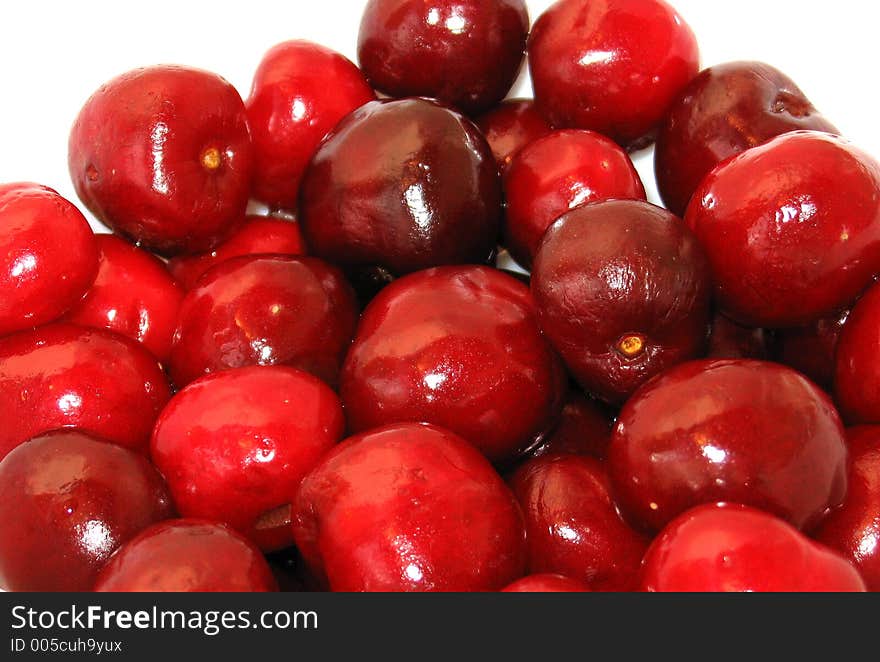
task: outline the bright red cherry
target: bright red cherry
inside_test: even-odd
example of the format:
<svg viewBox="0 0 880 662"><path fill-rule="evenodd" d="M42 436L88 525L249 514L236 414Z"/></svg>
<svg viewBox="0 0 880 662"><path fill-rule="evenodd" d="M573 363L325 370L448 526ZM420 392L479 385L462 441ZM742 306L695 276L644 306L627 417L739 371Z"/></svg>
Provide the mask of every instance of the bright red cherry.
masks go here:
<svg viewBox="0 0 880 662"><path fill-rule="evenodd" d="M649 540L638 533L622 520L616 509L605 470L597 459L568 454L542 456L531 460L520 467L509 481L524 513L529 553L528 570L533 573L559 573L585 582L592 590L621 591L633 590L638 585L638 569Z"/></svg>
<svg viewBox="0 0 880 662"><path fill-rule="evenodd" d="M529 453L532 457L559 453L571 453L579 455L586 455L598 458L604 458L611 436L611 418L605 408L595 400L575 390L570 390L567 396L559 419L553 430L547 434L541 444Z"/></svg>
<svg viewBox="0 0 880 662"><path fill-rule="evenodd" d="M880 344L880 285L874 284L854 306L840 333L836 349L834 376L834 391L837 403L845 420L851 424L880 423L880 376L878 372Z"/></svg>
<svg viewBox="0 0 880 662"><path fill-rule="evenodd" d="M408 423L378 429L352 437L330 452L302 483L294 508L294 537L310 569L334 591L497 591L524 574L526 557L525 536L521 513L511 493L495 470L472 445L451 432L432 426Z"/></svg>
<svg viewBox="0 0 880 662"><path fill-rule="evenodd" d="M216 266L199 280L183 301L173 343L169 368L174 383L179 389L202 375L222 370L252 365L287 365L306 370L335 386L341 364L353 336L358 314L354 293L339 270L315 258L274 255L258 255L232 258Z"/></svg>
<svg viewBox="0 0 880 662"><path fill-rule="evenodd" d="M146 450L155 420L170 397L170 389L167 379L155 357L135 341L111 332L56 322L31 331L21 332L0 340L0 410L3 422L0 426L0 459L23 441L39 434L59 428L75 428L122 446L141 451Z"/></svg>
<svg viewBox="0 0 880 662"><path fill-rule="evenodd" d="M850 314L850 310L846 309L831 316L823 318L807 326L778 330L774 333L773 352L773 359L800 371L829 392L833 390L835 360L839 338Z"/></svg>
<svg viewBox="0 0 880 662"><path fill-rule="evenodd" d="M360 106L377 98L358 68L344 56L330 49L306 40L296 40L279 43L265 54L257 69L247 103L247 116L254 147L253 197L274 208L295 209L302 175L322 139L341 119Z"/></svg>
<svg viewBox="0 0 880 662"><path fill-rule="evenodd" d="M0 336L41 325L58 318L79 300L94 281L98 268L98 251L93 233L86 219L75 206L51 189L26 182L3 185L0 189Z"/></svg>
<svg viewBox="0 0 880 662"><path fill-rule="evenodd" d="M589 588L585 583L559 574L544 573L527 576L512 583L503 589L502 592L527 593L581 592L589 592Z"/></svg>
<svg viewBox="0 0 880 662"><path fill-rule="evenodd" d="M527 145L550 133L552 128L536 109L533 100L518 98L503 101L474 121L483 133L495 157L499 171L502 175L518 152Z"/></svg>
<svg viewBox="0 0 880 662"><path fill-rule="evenodd" d="M164 264L158 258L114 235L100 234L95 237L99 252L99 268L97 277L85 296L64 316L63 320L80 325L111 330L138 341L163 363L169 360L172 339L184 293L167 271Z"/></svg>
<svg viewBox="0 0 880 662"><path fill-rule="evenodd" d="M560 128L581 128L597 131L632 149L649 143L672 102L699 71L699 49L692 30L669 4L661 0L558 0L535 21L529 40L529 65L538 108L553 126Z"/></svg>
<svg viewBox="0 0 880 662"><path fill-rule="evenodd" d="M100 221L145 247L165 255L210 250L228 236L243 217L249 199L252 170L252 150L244 104L234 86L214 73L181 66L163 65L132 70L107 82L87 100L72 128L69 140L69 169L78 196Z"/></svg>
<svg viewBox="0 0 880 662"><path fill-rule="evenodd" d="M523 63L530 20L525 0L368 0L362 16L358 40L358 61L371 84L377 89L393 97L421 96L435 98L470 114L477 114L490 108L503 99L513 85Z"/></svg>
<svg viewBox="0 0 880 662"><path fill-rule="evenodd" d="M552 133L523 148L511 162L505 174L503 184L507 203L504 227L504 242L514 259L525 268L530 268L543 236L552 223L570 209L592 202L610 199L646 199L645 189L629 157L615 142L595 132L578 130L561 130Z"/></svg>
<svg viewBox="0 0 880 662"><path fill-rule="evenodd" d="M277 590L277 585L267 562L259 550L244 538L221 524L195 519L174 519L156 524L144 530L118 550L100 572L94 587L94 592L265 592Z"/></svg>
<svg viewBox="0 0 880 662"><path fill-rule="evenodd" d="M785 134L722 163L705 178L688 206L686 220L706 250L713 269L716 298L722 312L746 326L773 328L806 325L845 309L870 284L880 265L880 162L843 139L822 132L800 131Z"/></svg>
<svg viewBox="0 0 880 662"><path fill-rule="evenodd" d="M335 393L319 379L299 370L280 366L239 368L203 377L176 394L157 420L151 443L151 455L155 464L165 476L181 516L225 522L268 551L292 545L290 530L290 504L302 478L343 435L345 426L340 402Z"/></svg>
<svg viewBox="0 0 880 662"><path fill-rule="evenodd" d="M674 367L642 387L624 406L617 421L608 452L608 465L616 499L621 511L637 525L656 532L679 514L702 503L725 501L741 503L766 510L805 530L817 524L829 509L841 504L846 491L847 450L841 421L828 396L798 372L779 364L750 360L702 360Z"/></svg>
<svg viewBox="0 0 880 662"><path fill-rule="evenodd" d="M439 267L401 278L385 288L364 311L356 337L343 368L340 391L351 431L358 432L385 424L421 421L446 427L470 441L494 462L510 461L531 447L556 420L566 388L562 364L539 330L529 289L512 277L485 266Z"/></svg>
<svg viewBox="0 0 880 662"><path fill-rule="evenodd" d="M810 540L789 524L762 511L736 504L706 504L687 511L670 523L654 541L645 556L642 572L642 590L653 592L861 592L866 590L865 584L854 567L837 553Z"/></svg>
<svg viewBox="0 0 880 662"><path fill-rule="evenodd" d="M160 475L142 455L75 431L60 431L47 434L24 443L7 455L0 464L0 573L0 588L11 591L89 591L98 572L117 548L149 525L172 516L173 510L167 489Z"/></svg>

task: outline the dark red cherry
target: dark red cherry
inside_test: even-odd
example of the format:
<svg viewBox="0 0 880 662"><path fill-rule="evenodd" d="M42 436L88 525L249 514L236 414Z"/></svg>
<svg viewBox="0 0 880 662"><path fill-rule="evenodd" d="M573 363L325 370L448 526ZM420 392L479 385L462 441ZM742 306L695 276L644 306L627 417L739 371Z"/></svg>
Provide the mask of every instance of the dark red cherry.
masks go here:
<svg viewBox="0 0 880 662"><path fill-rule="evenodd" d="M770 358L771 347L776 338L771 332L764 329L747 327L738 324L717 311L712 319L707 358L726 359L740 358L766 360Z"/></svg>
<svg viewBox="0 0 880 662"><path fill-rule="evenodd" d="M0 571L0 587L9 591L91 591L98 572L117 548L149 525L172 516L173 510L167 489L160 475L142 455L76 431L60 431L46 434L21 445L6 456L0 464Z"/></svg>
<svg viewBox="0 0 880 662"><path fill-rule="evenodd" d="M547 573L542 573L527 576L516 581L503 588L502 592L546 593L563 592L589 592L589 588L585 583L559 574Z"/></svg>
<svg viewBox="0 0 880 662"><path fill-rule="evenodd" d="M560 128L579 128L597 131L628 147L637 148L649 142L672 102L699 71L699 51L695 35L678 13L663 0L560 0L551 5L535 22L529 40L529 65L538 108L553 126Z"/></svg>
<svg viewBox="0 0 880 662"><path fill-rule="evenodd" d="M837 133L837 129L815 109L798 86L786 75L768 64L750 61L739 61L716 65L703 70L681 93L672 106L658 133L654 164L658 187L664 203L674 214L684 215L690 198L705 176L722 161L784 133L796 130L815 130Z"/></svg>
<svg viewBox="0 0 880 662"><path fill-rule="evenodd" d="M773 359L800 371L829 392L833 390L836 351L840 335L850 315L850 310L846 309L829 317L823 318L807 326L779 330L774 333L773 352Z"/></svg>
<svg viewBox="0 0 880 662"><path fill-rule="evenodd" d="M634 524L656 532L685 510L700 504L718 501L736 502L766 510L805 530L817 525L828 509L840 504L846 492L847 449L841 421L828 396L800 373L779 364L750 360L702 360L674 367L642 387L624 406L616 423L608 453L608 465L617 504Z"/></svg>
<svg viewBox="0 0 880 662"><path fill-rule="evenodd" d="M421 421L443 426L464 437L494 462L508 462L525 451L556 421L565 391L565 379L562 364L538 329L533 303L527 286L489 266L439 267L401 278L384 289L364 311L357 334L342 370L340 391L351 431L358 432L385 424Z"/></svg>
<svg viewBox="0 0 880 662"><path fill-rule="evenodd" d="M169 368L174 383L179 389L204 374L242 366L282 364L306 370L335 386L341 364L354 333L358 312L353 292L339 270L315 258L274 255L259 255L232 258L216 266L203 276L183 301L173 343Z"/></svg>
<svg viewBox="0 0 880 662"><path fill-rule="evenodd" d="M477 114L490 108L503 99L514 83L523 62L530 22L525 0L368 0L362 16L358 39L358 61L371 84L377 89L392 97L422 96L435 98L470 114Z"/></svg>
<svg viewBox="0 0 880 662"><path fill-rule="evenodd" d="M499 172L503 175L510 162L522 148L551 132L552 128L536 109L533 100L518 98L506 100L476 119L475 122L485 136L495 157Z"/></svg>
<svg viewBox="0 0 880 662"><path fill-rule="evenodd" d="M880 284L874 284L854 306L840 332L836 350L834 370L834 390L836 401L845 420L851 424L880 423L880 337Z"/></svg>
<svg viewBox="0 0 880 662"><path fill-rule="evenodd" d="M325 456L321 463L303 481L294 507L294 537L310 569L333 591L498 591L525 573L526 549L522 517L513 495L493 468L472 445L451 432L432 426L408 423L378 429L348 439Z"/></svg>
<svg viewBox="0 0 880 662"><path fill-rule="evenodd" d="M439 265L484 262L495 251L501 212L501 188L494 157L479 129L461 115L426 99L369 102L343 120L321 145L306 172L302 183L299 220L310 253L344 267L382 267L395 276Z"/></svg>
<svg viewBox="0 0 880 662"><path fill-rule="evenodd" d="M606 408L596 401L575 390L570 390L567 396L557 424L552 431L548 433L540 445L529 453L534 457L558 453L569 453L604 458L611 436L611 418Z"/></svg>
<svg viewBox="0 0 880 662"><path fill-rule="evenodd" d="M101 222L147 248L166 255L209 250L226 238L242 220L248 202L252 172L252 150L244 104L234 86L216 74L188 67L163 65L132 70L107 82L89 98L76 119L69 138L68 165L75 188L81 200Z"/></svg>
<svg viewBox="0 0 880 662"><path fill-rule="evenodd" d="M622 403L640 384L671 366L699 355L705 348L709 324L711 286L707 261L698 242L682 221L661 208L639 201L605 201L582 206L563 215L546 233L535 259L531 282L540 325L567 364L570 371L585 390L613 404Z"/></svg>

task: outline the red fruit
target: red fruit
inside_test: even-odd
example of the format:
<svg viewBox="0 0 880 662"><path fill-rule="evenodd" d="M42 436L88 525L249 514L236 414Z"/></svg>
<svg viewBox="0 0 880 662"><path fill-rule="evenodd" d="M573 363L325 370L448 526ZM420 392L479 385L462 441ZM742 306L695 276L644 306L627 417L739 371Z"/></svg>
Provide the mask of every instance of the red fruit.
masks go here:
<svg viewBox="0 0 880 662"><path fill-rule="evenodd" d="M94 592L264 592L277 590L277 585L266 560L258 549L245 539L221 524L193 519L175 519L156 524L144 530L118 550L100 572L94 587Z"/></svg>
<svg viewBox="0 0 880 662"><path fill-rule="evenodd" d="M637 525L657 531L682 512L699 504L720 501L736 502L760 508L785 519L798 528L809 529L818 523L829 508L837 506L845 496L847 451L841 421L829 398L814 384L795 371L778 364L748 360L693 361L671 369L642 387L624 406L617 421L608 452L608 465L615 496L621 511Z"/></svg>
<svg viewBox="0 0 880 662"><path fill-rule="evenodd" d="M178 392L163 411L155 426L151 446L152 460L166 478L179 512L185 517L203 518L226 523L265 549L274 550L290 545L290 504L302 478L344 434L344 421L339 399L333 391L317 378L295 369L275 366L242 368L204 377Z"/></svg>
<svg viewBox="0 0 880 662"><path fill-rule="evenodd" d="M287 365L307 371L335 386L340 367L355 330L358 312L353 292L339 270L315 258L272 255L231 258L215 267L187 294L183 302L173 343L169 369L175 386L182 387L204 374L251 365Z"/></svg>
<svg viewBox="0 0 880 662"><path fill-rule="evenodd" d="M645 555L642 573L642 590L657 592L859 592L867 590L857 571L844 558L809 539L785 522L766 513L739 504L707 504L692 509L678 517L661 532Z"/></svg>
<svg viewBox="0 0 880 662"><path fill-rule="evenodd" d="M530 455L534 457L558 453L568 453L604 458L611 435L611 419L603 407L598 402L572 389L568 394L556 427L545 438L538 447L531 451Z"/></svg>
<svg viewBox="0 0 880 662"><path fill-rule="evenodd" d="M172 507L163 479L143 456L75 431L60 431L47 434L20 445L0 462L0 569L0 587L9 591L91 591L97 572L117 548L149 525L172 516Z"/></svg>
<svg viewBox="0 0 880 662"><path fill-rule="evenodd" d="M770 358L770 349L771 337L770 332L759 328L744 327L732 321L720 313L716 313L713 317L707 354L707 358L726 359L740 358L765 360Z"/></svg>
<svg viewBox="0 0 880 662"><path fill-rule="evenodd" d="M813 538L844 555L859 571L869 591L880 592L880 426L859 426L847 430L847 438L850 454L847 495L841 507L833 511L813 534Z"/></svg>
<svg viewBox="0 0 880 662"><path fill-rule="evenodd" d="M778 330L775 335L773 359L800 371L830 393L833 389L835 359L839 337L850 315L850 310L846 309L829 317L823 318L807 326Z"/></svg>
<svg viewBox="0 0 880 662"><path fill-rule="evenodd" d="M647 379L678 363L702 354L706 345L710 312L710 281L707 261L695 237L681 221L662 209L641 201L606 201L577 208L563 215L546 233L535 260L531 281L540 326L564 359L570 371L585 390L613 404L623 403Z"/></svg>
<svg viewBox="0 0 880 662"><path fill-rule="evenodd" d="M25 182L0 186L0 305L0 336L41 325L58 318L80 299L95 279L98 267L98 253L93 232L86 220L76 207L52 190L42 186Z"/></svg>
<svg viewBox="0 0 880 662"><path fill-rule="evenodd" d="M526 268L530 267L545 232L556 219L571 209L592 202L610 199L646 199L645 190L636 170L626 153L610 139L594 132L577 130L564 130L554 132L528 145L512 160L503 181L507 204L504 229L505 244L515 260Z"/></svg>
<svg viewBox="0 0 880 662"><path fill-rule="evenodd" d="M461 115L425 99L370 102L344 119L321 145L306 172L302 183L299 220L310 252L344 267L381 267L395 276L439 265L484 262L495 251L501 210L501 186L492 152L477 128Z"/></svg>
<svg viewBox="0 0 880 662"><path fill-rule="evenodd" d="M514 83L523 61L529 27L528 11L524 0L368 0L362 16L358 40L358 60L371 85L392 97L420 96L437 98L470 114L477 114L490 108L503 99Z"/></svg>
<svg viewBox="0 0 880 662"><path fill-rule="evenodd" d="M534 24L529 40L529 64L538 108L554 127L590 129L606 135L623 145L635 148L648 143L672 102L699 71L699 49L694 34L678 13L663 0L559 0L543 13Z"/></svg>
<svg viewBox="0 0 880 662"><path fill-rule="evenodd" d="M152 255L113 235L100 234L95 237L99 255L99 268L97 277L85 296L64 316L63 320L79 325L111 330L140 342L161 362L166 363L170 355L172 338L184 292L174 281L161 261Z"/></svg>
<svg viewBox="0 0 880 662"><path fill-rule="evenodd" d="M880 292L880 285L873 285L853 308L841 331L837 345L834 372L834 390L837 403L844 418L849 424L880 423L880 363Z"/></svg>
<svg viewBox="0 0 880 662"><path fill-rule="evenodd" d="M114 78L93 94L82 108L70 132L68 165L79 199L106 225L147 248L166 255L210 250L228 236L243 217L249 196L252 171L252 151L244 104L235 88L229 82L211 72L171 65L136 69Z"/></svg>
<svg viewBox="0 0 880 662"><path fill-rule="evenodd" d="M797 130L814 130L838 133L837 129L816 110L797 85L787 76L772 66L759 62L731 62L706 68L683 90L672 106L658 133L655 154L655 171L659 190L666 207L679 216L684 215L692 195L706 175L721 162L748 149L756 147L781 134Z"/></svg>
<svg viewBox="0 0 880 662"><path fill-rule="evenodd" d="M504 588L502 592L546 593L561 592L587 592L590 590L588 586L582 582L562 575L556 574L545 573L541 574L530 575L516 581Z"/></svg>
<svg viewBox="0 0 880 662"><path fill-rule="evenodd" d="M528 571L532 573L559 573L585 582L592 590L625 591L634 589L638 582L638 571L641 560L649 541L624 522L616 510L604 468L597 459L565 454L545 456L531 460L519 468L509 482L524 513L529 553Z"/></svg>
<svg viewBox="0 0 880 662"><path fill-rule="evenodd" d="M556 421L565 391L564 372L558 358L539 331L529 290L516 280L489 267L441 267L402 278L387 286L364 311L357 335L343 367L340 391L351 431L358 432L389 423L421 421L443 426L464 437L494 462L508 462L529 448Z"/></svg>
<svg viewBox="0 0 880 662"><path fill-rule="evenodd" d="M701 241L712 264L717 299L722 312L746 326L774 328L809 324L849 306L880 269L880 162L841 138L818 132L800 131L786 134L724 162L705 178L688 208L686 220Z"/></svg>
<svg viewBox="0 0 880 662"><path fill-rule="evenodd" d="M0 427L0 459L27 439L54 429L73 427L119 445L141 451L146 450L154 422L170 397L170 386L155 357L134 341L111 332L58 323L13 335L0 340L0 407L3 423Z"/></svg>
<svg viewBox="0 0 880 662"><path fill-rule="evenodd" d="M502 175L518 152L527 145L550 133L552 128L535 108L534 103L531 99L509 99L502 102L475 120L476 124L483 133L495 157L499 171Z"/></svg>
<svg viewBox="0 0 880 662"><path fill-rule="evenodd" d="M304 243L298 224L294 221L258 216L248 216L244 225L214 250L209 253L175 257L168 260L167 267L171 274L186 291L194 288L199 278L213 266L234 257L264 254L301 255L306 252Z"/></svg>
<svg viewBox="0 0 880 662"><path fill-rule="evenodd" d="M323 138L341 119L360 106L377 98L358 68L344 56L332 50L306 40L296 40L279 43L265 54L255 74L247 107L247 116L254 147L253 196L273 208L295 209L301 177L312 156Z"/></svg>
<svg viewBox="0 0 880 662"><path fill-rule="evenodd" d="M452 433L437 427L410 423L386 427L352 437L330 452L302 483L294 508L294 537L310 569L334 591L497 591L525 573L525 539L522 518L513 496L493 468L469 443Z"/></svg>

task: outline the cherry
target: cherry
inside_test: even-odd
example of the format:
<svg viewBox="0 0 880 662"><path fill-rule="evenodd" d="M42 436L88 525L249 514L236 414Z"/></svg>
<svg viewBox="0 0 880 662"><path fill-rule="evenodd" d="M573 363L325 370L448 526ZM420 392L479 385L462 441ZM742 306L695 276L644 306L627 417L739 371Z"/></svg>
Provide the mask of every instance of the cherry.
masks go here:
<svg viewBox="0 0 880 662"><path fill-rule="evenodd" d="M699 50L694 34L678 13L663 0L609 0L599 3L588 0L561 0L551 5L535 22L528 42L529 64L538 109L552 125L558 128L583 128L605 134L626 147L634 149L648 144L672 102L699 71Z"/></svg>
<svg viewBox="0 0 880 662"><path fill-rule="evenodd" d="M156 359L137 342L108 331L86 328L64 323L55 323L0 339L0 410L3 420L0 430L0 459L21 443L39 434L59 428L75 427L106 440L135 450L146 451L154 422L170 397L170 388L166 377Z"/></svg>
<svg viewBox="0 0 880 662"><path fill-rule="evenodd" d="M559 574L547 573L541 573L527 576L512 583L503 589L502 592L548 593L559 592L587 592L591 589L582 582Z"/></svg>
<svg viewBox="0 0 880 662"><path fill-rule="evenodd" d="M170 355L172 338L184 292L174 281L161 261L152 255L113 235L99 234L95 238L99 253L99 269L96 279L84 297L64 316L63 320L80 325L111 330L138 341L163 363L167 363Z"/></svg>
<svg viewBox="0 0 880 662"><path fill-rule="evenodd" d="M287 365L309 371L334 386L343 359L354 332L357 319L357 305L352 290L339 270L315 258L274 255L258 255L232 258L213 267L184 298L173 342L169 369L175 386L182 387L202 375L222 370L252 365Z"/></svg>
<svg viewBox="0 0 880 662"><path fill-rule="evenodd" d="M616 509L605 470L597 459L568 454L553 454L529 460L510 478L510 485L524 513L529 553L528 570L533 573L559 573L585 582L592 590L621 591L634 589L638 582L638 568L649 541L622 520Z"/></svg>
<svg viewBox="0 0 880 662"><path fill-rule="evenodd" d="M565 386L564 371L559 360L539 331L529 290L518 281L487 266L440 267L404 277L387 286L364 311L357 334L342 370L340 391L351 431L360 432L385 424L421 421L443 426L464 437L494 462L508 462L530 448L555 421L562 405Z"/></svg>
<svg viewBox="0 0 880 662"><path fill-rule="evenodd" d="M1 336L56 320L81 297L94 281L98 267L98 253L93 233L87 221L75 206L51 189L32 183L25 182L0 185L0 332Z"/></svg>
<svg viewBox="0 0 880 662"><path fill-rule="evenodd" d="M375 88L393 97L419 96L436 98L469 114L477 114L490 108L503 99L514 83L523 61L530 22L525 0L368 0L362 16L358 40L358 60L368 79Z"/></svg>
<svg viewBox="0 0 880 662"><path fill-rule="evenodd" d="M17 447L0 462L0 583L0 587L12 591L86 591L91 589L98 571L117 548L149 525L172 516L173 511L166 487L159 474L142 455L75 431L57 431L31 440Z"/></svg>
<svg viewBox="0 0 880 662"><path fill-rule="evenodd" d="M306 252L305 247L298 224L294 221L277 218L257 216L247 216L244 225L214 250L208 253L173 257L167 263L167 268L180 285L187 291L194 288L199 278L213 266L231 258L248 255L269 254L300 255Z"/></svg>
<svg viewBox="0 0 880 662"><path fill-rule="evenodd" d="M659 530L680 513L703 502L730 501L761 508L806 531L818 523L829 508L839 505L845 496L847 451L841 421L828 396L798 372L779 364L750 360L701 360L676 366L642 387L623 407L614 429L608 452L608 467L618 505L632 522L649 530Z"/></svg>
<svg viewBox="0 0 880 662"><path fill-rule="evenodd" d="M712 321L707 357L720 359L749 358L763 360L769 359L771 355L771 346L776 338L770 332L764 329L747 327L737 324L722 314L716 312Z"/></svg>
<svg viewBox="0 0 880 662"><path fill-rule="evenodd" d="M560 453L569 453L604 458L611 436L611 420L605 408L596 401L575 390L570 390L567 396L558 422L553 430L547 434L541 444L530 452L531 457Z"/></svg>
<svg viewBox="0 0 880 662"><path fill-rule="evenodd" d="M100 572L94 587L94 592L264 592L277 590L277 586L268 564L260 551L244 538L219 523L195 519L174 519L156 524L142 531L118 550Z"/></svg>
<svg viewBox="0 0 880 662"><path fill-rule="evenodd" d="M320 146L302 180L299 221L310 252L343 267L382 267L394 276L446 264L485 262L495 249L501 211L501 186L492 152L477 128L462 116L427 99L369 102L343 120Z"/></svg>
<svg viewBox="0 0 880 662"><path fill-rule="evenodd" d="M867 590L856 569L838 554L812 541L784 521L758 510L737 504L706 504L687 511L671 522L655 539L645 556L642 572L642 590L654 592L859 592Z"/></svg>
<svg viewBox="0 0 880 662"><path fill-rule="evenodd" d="M779 330L774 334L773 351L773 359L803 373L827 391L833 391L836 351L840 335L850 315L850 310L846 309L831 316L823 318L807 326Z"/></svg>
<svg viewBox="0 0 880 662"><path fill-rule="evenodd" d="M540 114L531 99L517 98L504 101L476 119L475 123L483 133L495 157L499 172L503 175L511 161L522 148L551 132L552 128Z"/></svg>
<svg viewBox="0 0 880 662"><path fill-rule="evenodd" d="M505 174L503 183L507 204L504 228L504 242L514 259L525 268L530 268L536 252L547 229L555 220L570 209L592 202L608 199L646 199L645 189L629 157L619 146L606 137L590 131L574 130L563 130L553 132L523 148L511 162Z"/></svg>
<svg viewBox="0 0 880 662"><path fill-rule="evenodd" d="M308 566L334 591L497 591L524 575L526 554L522 517L512 494L490 464L469 443L449 431L433 426L408 423L380 428L348 439L329 453L303 481L294 505L294 538Z"/></svg>
<svg viewBox="0 0 880 662"><path fill-rule="evenodd" d="M341 119L360 106L377 98L358 68L342 54L309 41L295 40L277 44L265 54L255 73L250 96L246 103L248 121L254 146L254 166L253 197L275 208L295 209L302 175L322 139Z"/></svg>
<svg viewBox="0 0 880 662"><path fill-rule="evenodd" d="M662 209L641 201L604 201L582 206L563 215L546 233L535 259L531 283L541 327L565 361L570 371L585 390L615 405L623 402L640 384L671 366L700 354L705 348L709 325L711 286L706 258L694 236L681 221Z"/></svg>
<svg viewBox="0 0 880 662"><path fill-rule="evenodd" d="M213 73L187 67L164 65L131 70L107 82L88 99L72 127L69 142L69 170L78 196L98 220L145 247L165 255L210 250L223 240L243 218L249 197L252 172L252 150L244 104L235 88L227 81Z"/></svg>
<svg viewBox="0 0 880 662"><path fill-rule="evenodd" d="M842 328L838 339L834 369L834 393L842 415L850 424L880 423L880 380L877 351L880 346L880 285L874 284L855 305Z"/></svg>
<svg viewBox="0 0 880 662"><path fill-rule="evenodd" d="M748 61L720 64L705 69L684 89L672 106L658 133L655 154L655 173L660 194L666 206L677 215L684 215L692 195L706 175L721 162L750 148L756 147L781 134L797 130L814 130L838 133L837 129L815 109L798 86L786 75L768 64Z"/></svg>
<svg viewBox="0 0 880 662"><path fill-rule="evenodd" d="M716 297L722 312L743 325L769 328L807 325L847 307L870 283L880 267L880 162L850 143L829 134L809 131L787 133L722 163L705 178L690 202L685 219L703 244L713 268Z"/></svg>

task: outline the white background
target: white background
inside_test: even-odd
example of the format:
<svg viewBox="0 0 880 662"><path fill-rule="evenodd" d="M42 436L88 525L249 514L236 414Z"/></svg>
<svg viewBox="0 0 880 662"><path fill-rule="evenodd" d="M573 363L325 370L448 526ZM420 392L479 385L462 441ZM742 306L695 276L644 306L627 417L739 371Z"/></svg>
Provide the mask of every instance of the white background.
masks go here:
<svg viewBox="0 0 880 662"><path fill-rule="evenodd" d="M111 77L137 66L161 63L187 64L215 71L231 81L246 99L251 77L264 52L274 44L292 38L307 38L336 49L355 60L357 31L364 0L246 0L242 2L174 0L56 0L52 1L6 0L0 16L0 89L4 93L0 114L0 182L29 180L47 184L78 204L66 168L67 132L81 105L94 90ZM880 13L872 0L676 0L672 2L697 33L704 65L739 59L762 59L790 75L848 138L880 158L880 85L877 19ZM635 157L652 200L657 201L649 152ZM527 0L533 21L552 0ZM512 95L530 95L530 83L524 73Z"/></svg>

